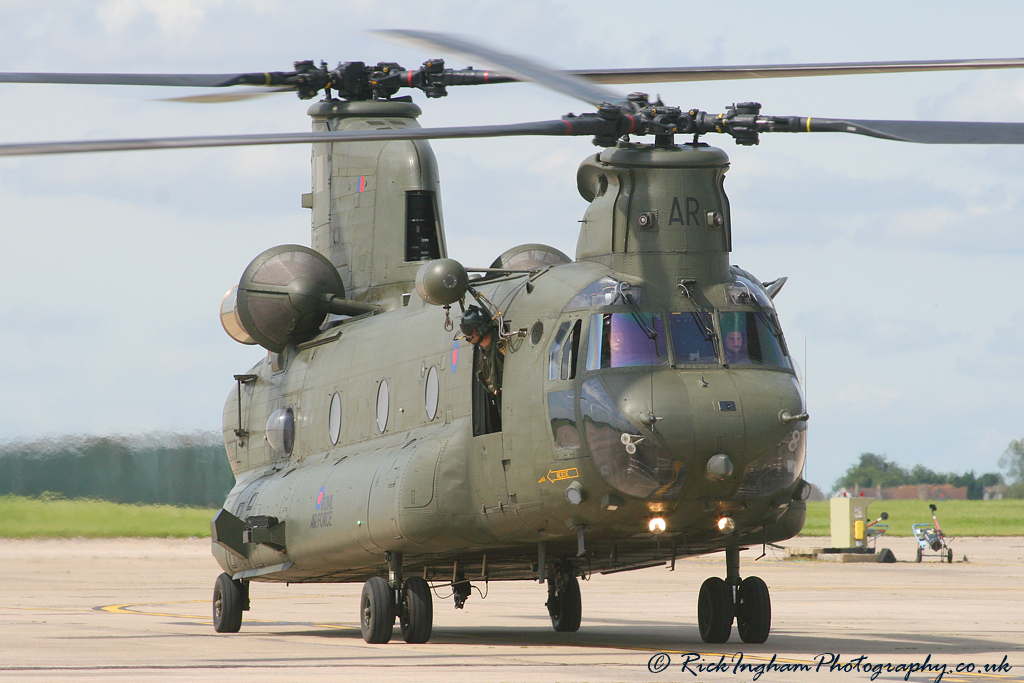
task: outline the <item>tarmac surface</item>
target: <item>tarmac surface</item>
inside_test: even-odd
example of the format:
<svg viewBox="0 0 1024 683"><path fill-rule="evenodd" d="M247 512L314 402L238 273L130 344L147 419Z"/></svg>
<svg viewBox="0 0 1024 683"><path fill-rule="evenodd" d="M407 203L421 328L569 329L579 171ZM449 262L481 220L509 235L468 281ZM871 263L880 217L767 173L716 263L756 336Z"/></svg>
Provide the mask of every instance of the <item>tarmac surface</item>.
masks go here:
<svg viewBox="0 0 1024 683"><path fill-rule="evenodd" d="M896 565L784 560L785 552L771 549L760 561L761 547L742 552L741 574L762 576L772 590L772 634L764 645L743 644L734 630L729 643L713 646L701 642L696 623L697 592L705 577L724 574L724 555L678 560L675 571L656 568L592 578L582 583L583 625L576 634L555 634L545 611L546 588L533 582L499 582L478 586L463 610L455 610L446 588L434 597L434 632L429 644L407 645L397 631L390 645L368 645L361 639L357 617L360 584L300 585L252 584L252 605L238 634L215 634L210 619L212 587L220 570L209 553L209 540L0 540L0 681L213 681L552 681L640 681L783 682L936 681L957 682L1024 681L1024 538L970 538L953 541L954 564L929 554L917 565L914 538L891 538L878 544L896 553ZM828 546L827 539L799 538L783 544L788 547Z"/></svg>

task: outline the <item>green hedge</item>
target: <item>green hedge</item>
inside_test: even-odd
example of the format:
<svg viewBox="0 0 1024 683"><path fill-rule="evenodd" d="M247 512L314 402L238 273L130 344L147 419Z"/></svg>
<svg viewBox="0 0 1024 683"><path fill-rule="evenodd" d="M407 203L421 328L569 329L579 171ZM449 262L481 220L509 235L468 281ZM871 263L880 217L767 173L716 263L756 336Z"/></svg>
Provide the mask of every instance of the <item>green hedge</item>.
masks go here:
<svg viewBox="0 0 1024 683"><path fill-rule="evenodd" d="M0 494L32 497L52 493L68 498L95 499L127 504L159 504L219 508L234 482L219 433L194 433L189 434L152 434L129 436L64 436L0 444Z"/></svg>

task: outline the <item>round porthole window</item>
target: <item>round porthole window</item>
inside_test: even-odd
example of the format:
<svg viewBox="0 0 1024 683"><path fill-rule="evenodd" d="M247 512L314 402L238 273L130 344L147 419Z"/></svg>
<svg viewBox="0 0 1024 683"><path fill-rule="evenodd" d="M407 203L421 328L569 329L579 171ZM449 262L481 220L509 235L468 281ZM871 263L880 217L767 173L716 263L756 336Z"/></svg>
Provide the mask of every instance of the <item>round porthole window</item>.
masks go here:
<svg viewBox="0 0 1024 683"><path fill-rule="evenodd" d="M268 419L266 427L266 434L267 440L271 447L278 452L287 455L291 454L294 444L295 426L294 413L291 407L279 409L273 412Z"/></svg>
<svg viewBox="0 0 1024 683"><path fill-rule="evenodd" d="M376 412L376 421L378 429L382 434L385 430L387 425L389 412L389 389L387 379L382 379L379 385L377 397Z"/></svg>
<svg viewBox="0 0 1024 683"><path fill-rule="evenodd" d="M337 444L340 436L342 412L340 394L334 393L331 400L329 411L329 436L332 444Z"/></svg>
<svg viewBox="0 0 1024 683"><path fill-rule="evenodd" d="M543 336L544 329L543 322L537 321L532 326L530 334L531 344L536 345L540 342Z"/></svg>
<svg viewBox="0 0 1024 683"><path fill-rule="evenodd" d="M428 420L432 420L436 417L439 401L439 391L438 372L436 366L431 366L428 370L426 375L425 390L425 409Z"/></svg>

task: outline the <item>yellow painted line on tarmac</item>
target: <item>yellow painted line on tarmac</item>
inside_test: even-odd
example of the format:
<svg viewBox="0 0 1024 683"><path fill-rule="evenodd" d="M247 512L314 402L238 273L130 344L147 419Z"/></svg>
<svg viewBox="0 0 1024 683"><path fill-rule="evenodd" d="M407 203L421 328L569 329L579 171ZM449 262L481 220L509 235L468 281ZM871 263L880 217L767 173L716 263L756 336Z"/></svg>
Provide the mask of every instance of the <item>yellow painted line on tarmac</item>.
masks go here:
<svg viewBox="0 0 1024 683"><path fill-rule="evenodd" d="M107 613L182 619L187 620L198 620L212 623L212 616L161 612L138 609L145 606L187 604L206 603L206 600L186 600L163 603L126 603L94 607L93 610ZM359 630L358 626L347 625L308 623L312 627L343 630ZM266 620L245 618L243 623L252 624L280 624L281 620Z"/></svg>

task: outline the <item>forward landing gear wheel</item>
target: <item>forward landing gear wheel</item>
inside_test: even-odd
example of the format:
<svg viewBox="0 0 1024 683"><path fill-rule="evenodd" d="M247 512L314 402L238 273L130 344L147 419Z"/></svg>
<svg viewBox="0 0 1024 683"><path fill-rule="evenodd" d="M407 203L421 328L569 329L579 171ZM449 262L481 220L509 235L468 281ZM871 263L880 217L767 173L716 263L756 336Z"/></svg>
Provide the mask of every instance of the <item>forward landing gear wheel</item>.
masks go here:
<svg viewBox="0 0 1024 683"><path fill-rule="evenodd" d="M579 629L581 622L582 608L581 597L578 580L573 574L559 576L555 580L555 590L549 590L549 597L546 603L554 630L558 632L574 632Z"/></svg>
<svg viewBox="0 0 1024 683"><path fill-rule="evenodd" d="M403 638L408 643L424 643L429 640L432 629L432 595L428 584L422 577L411 577L405 581L400 612L400 627Z"/></svg>
<svg viewBox="0 0 1024 683"><path fill-rule="evenodd" d="M916 562L920 563L922 560L923 552L921 547L918 547L916 553Z"/></svg>
<svg viewBox="0 0 1024 683"><path fill-rule="evenodd" d="M702 640L707 643L723 643L727 641L730 635L733 621L733 604L730 588L723 579L716 577L710 577L702 584L698 598L698 625Z"/></svg>
<svg viewBox="0 0 1024 683"><path fill-rule="evenodd" d="M240 581L235 581L226 573L222 573L216 580L213 598L213 622L216 633L237 633L240 629L242 618L242 613L245 608L245 592Z"/></svg>
<svg viewBox="0 0 1024 683"><path fill-rule="evenodd" d="M769 635L771 620L771 611L770 596L768 588L764 581L758 577L748 577L741 582L737 594L738 605L736 612L736 623L738 632L744 643L764 643Z"/></svg>
<svg viewBox="0 0 1024 683"><path fill-rule="evenodd" d="M362 636L367 643L380 644L389 642L392 636L395 618L394 594L388 582L382 577L377 576L370 579L365 583L361 593L360 606L360 619Z"/></svg>

